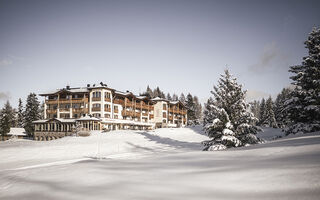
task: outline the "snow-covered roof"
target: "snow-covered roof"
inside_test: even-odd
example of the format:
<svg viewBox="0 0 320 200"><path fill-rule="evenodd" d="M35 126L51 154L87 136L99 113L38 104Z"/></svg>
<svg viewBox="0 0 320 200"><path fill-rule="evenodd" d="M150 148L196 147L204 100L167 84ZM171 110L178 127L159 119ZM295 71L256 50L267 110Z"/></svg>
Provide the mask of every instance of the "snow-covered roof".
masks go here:
<svg viewBox="0 0 320 200"><path fill-rule="evenodd" d="M6 135L19 136L26 136L27 135L24 128L10 128L10 132Z"/></svg>
<svg viewBox="0 0 320 200"><path fill-rule="evenodd" d="M71 123L75 122L75 119L70 119L58 118L54 118L57 120L63 123Z"/></svg>
<svg viewBox="0 0 320 200"><path fill-rule="evenodd" d="M51 119L43 119L34 121L31 123L46 123L50 121L51 120L56 120L62 123L74 123L75 121L75 119L70 119L58 118L55 118Z"/></svg>
<svg viewBox="0 0 320 200"><path fill-rule="evenodd" d="M173 104L177 104L181 101L171 101L168 103Z"/></svg>
<svg viewBox="0 0 320 200"><path fill-rule="evenodd" d="M86 87L79 87L77 88L68 88L70 89L65 88L53 90L46 92L41 93L38 95L43 96L44 96L56 94L60 92L78 93L85 93L89 92L88 88Z"/></svg>
<svg viewBox="0 0 320 200"><path fill-rule="evenodd" d="M155 101L163 101L170 102L168 100L163 98L157 97L154 98L150 100Z"/></svg>
<svg viewBox="0 0 320 200"><path fill-rule="evenodd" d="M88 115L85 116L83 116L78 119L75 120L77 121L100 121L102 120Z"/></svg>

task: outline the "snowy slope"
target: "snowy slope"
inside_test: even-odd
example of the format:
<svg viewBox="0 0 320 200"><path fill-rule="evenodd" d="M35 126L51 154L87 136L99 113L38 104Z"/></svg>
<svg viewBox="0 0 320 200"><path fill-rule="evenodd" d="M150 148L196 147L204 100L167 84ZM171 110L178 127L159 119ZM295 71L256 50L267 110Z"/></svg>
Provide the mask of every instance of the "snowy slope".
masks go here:
<svg viewBox="0 0 320 200"><path fill-rule="evenodd" d="M319 199L320 193L320 134L316 133L275 140L262 144L216 152L202 152L199 142L206 138L198 127L191 129L160 129L149 132L122 131L109 133L101 136L97 134L86 138L65 138L60 140L45 142L23 141L0 143L1 152L6 152L7 156L1 153L0 190L0 199L116 199L146 199L165 200L178 199L282 199ZM101 142L99 159L86 158L87 155L97 156L98 149L97 140ZM33 163L28 163L28 157L38 149L38 154L32 156ZM53 161L60 156L60 163L53 164L46 161ZM45 158L45 154L39 151L49 151L49 158ZM15 170L6 170L8 167ZM21 149L25 151L18 154ZM115 156L112 160L110 156ZM23 169L17 167L27 167Z"/></svg>

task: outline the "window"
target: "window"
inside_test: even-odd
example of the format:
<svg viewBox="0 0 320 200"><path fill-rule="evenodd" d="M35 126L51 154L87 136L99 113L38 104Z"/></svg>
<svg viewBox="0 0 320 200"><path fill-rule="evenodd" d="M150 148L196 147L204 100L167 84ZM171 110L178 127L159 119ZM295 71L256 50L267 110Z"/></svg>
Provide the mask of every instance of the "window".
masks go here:
<svg viewBox="0 0 320 200"><path fill-rule="evenodd" d="M101 105L99 104L93 104L93 108L100 108Z"/></svg>
<svg viewBox="0 0 320 200"><path fill-rule="evenodd" d="M118 110L118 106L114 106L114 110Z"/></svg>
<svg viewBox="0 0 320 200"><path fill-rule="evenodd" d="M105 114L105 118L110 118L110 114Z"/></svg>
<svg viewBox="0 0 320 200"><path fill-rule="evenodd" d="M118 115L114 115L114 119L118 119Z"/></svg>
<svg viewBox="0 0 320 200"><path fill-rule="evenodd" d="M106 109L107 108L110 108L110 104L105 104Z"/></svg>
<svg viewBox="0 0 320 200"><path fill-rule="evenodd" d="M111 98L111 94L108 92L105 93L105 98L111 99L109 98Z"/></svg>
<svg viewBox="0 0 320 200"><path fill-rule="evenodd" d="M101 117L100 113L97 113L93 114L94 117L99 118Z"/></svg>
<svg viewBox="0 0 320 200"><path fill-rule="evenodd" d="M167 113L163 112L163 118L166 118L166 114Z"/></svg>
<svg viewBox="0 0 320 200"><path fill-rule="evenodd" d="M166 104L163 104L163 110L166 110Z"/></svg>
<svg viewBox="0 0 320 200"><path fill-rule="evenodd" d="M93 96L94 98L98 98L101 97L101 92L97 91L99 92L93 92Z"/></svg>

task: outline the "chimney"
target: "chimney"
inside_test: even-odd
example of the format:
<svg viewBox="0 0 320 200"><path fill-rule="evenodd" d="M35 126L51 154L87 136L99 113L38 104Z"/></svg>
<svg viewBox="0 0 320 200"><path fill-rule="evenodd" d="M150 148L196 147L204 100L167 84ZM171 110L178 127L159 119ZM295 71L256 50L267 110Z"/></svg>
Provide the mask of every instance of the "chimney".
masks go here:
<svg viewBox="0 0 320 200"><path fill-rule="evenodd" d="M66 87L67 90L70 90L70 86L68 84Z"/></svg>
<svg viewBox="0 0 320 200"><path fill-rule="evenodd" d="M88 89L90 86L90 84L87 84Z"/></svg>
<svg viewBox="0 0 320 200"><path fill-rule="evenodd" d="M103 86L104 85L103 82L100 82L100 85Z"/></svg>

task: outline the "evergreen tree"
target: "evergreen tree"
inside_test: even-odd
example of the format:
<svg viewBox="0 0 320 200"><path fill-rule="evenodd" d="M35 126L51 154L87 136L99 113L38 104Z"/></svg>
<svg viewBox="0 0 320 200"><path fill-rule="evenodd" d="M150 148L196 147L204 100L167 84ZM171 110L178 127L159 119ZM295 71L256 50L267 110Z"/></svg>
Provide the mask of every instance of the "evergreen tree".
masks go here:
<svg viewBox="0 0 320 200"><path fill-rule="evenodd" d="M193 124L195 119L196 119L195 112L195 106L193 98L191 94L190 93L187 95L186 102L187 113L188 119L188 124Z"/></svg>
<svg viewBox="0 0 320 200"><path fill-rule="evenodd" d="M260 102L255 100L253 102L249 103L251 112L253 113L256 118L260 119Z"/></svg>
<svg viewBox="0 0 320 200"><path fill-rule="evenodd" d="M170 93L167 93L167 95L166 99L170 101L172 101L172 97L171 97Z"/></svg>
<svg viewBox="0 0 320 200"><path fill-rule="evenodd" d="M263 125L265 123L266 117L266 102L264 98L261 100L260 107L259 111L260 109L259 120L259 125Z"/></svg>
<svg viewBox="0 0 320 200"><path fill-rule="evenodd" d="M179 100L177 94L174 93L172 97L173 102L174 101L178 101Z"/></svg>
<svg viewBox="0 0 320 200"><path fill-rule="evenodd" d="M42 102L39 110L40 119L44 119L44 115L45 109L44 110L45 106L45 104L46 103Z"/></svg>
<svg viewBox="0 0 320 200"><path fill-rule="evenodd" d="M287 134L299 132L311 132L320 130L320 62L320 28L313 28L312 32L309 35L307 41L304 42L305 46L308 50L308 55L304 57L301 65L294 66L290 67L290 72L294 73L293 77L289 77L293 80L293 83L296 87L292 93L292 98L287 101L287 107L288 115L292 123L286 130Z"/></svg>
<svg viewBox="0 0 320 200"><path fill-rule="evenodd" d="M278 126L275 118L273 102L271 96L270 96L266 102L265 116L264 125L268 126L269 127L278 128Z"/></svg>
<svg viewBox="0 0 320 200"><path fill-rule="evenodd" d="M194 104L195 118L196 122L197 120L196 124L200 124L200 121L202 117L202 107L197 96L194 96L193 99Z"/></svg>
<svg viewBox="0 0 320 200"><path fill-rule="evenodd" d="M205 104L204 110L203 115L204 113L204 118L203 120L204 126L207 124L212 122L215 118L214 114L213 116L214 101L212 97L210 97Z"/></svg>
<svg viewBox="0 0 320 200"><path fill-rule="evenodd" d="M24 125L24 116L23 103L20 97L19 100L17 115L17 127L22 128Z"/></svg>
<svg viewBox="0 0 320 200"><path fill-rule="evenodd" d="M292 89L287 88L283 88L283 90L278 94L276 99L275 102L275 106L274 111L275 109L275 117L279 128L285 128L289 123L290 125L290 120L288 116L288 113L286 109L286 103L291 97Z"/></svg>
<svg viewBox="0 0 320 200"><path fill-rule="evenodd" d="M249 144L254 144L260 141L255 135L260 129L254 125L257 120L247 108L247 104L244 102L245 96L245 91L242 91L242 86L237 83L236 79L231 76L228 70L225 70L225 74L219 79L218 86L214 86L214 91L210 92L214 95L214 100L212 104L210 103L209 113L206 114L207 119L206 120L205 131L212 140L203 142L205 149L203 150L218 150L233 147L243 146ZM209 111L207 107L205 111Z"/></svg>
<svg viewBox="0 0 320 200"><path fill-rule="evenodd" d="M25 111L25 116L24 127L29 136L32 136L34 131L34 128L32 122L40 119L39 111L40 109L40 104L35 93L30 93L27 98L27 101Z"/></svg>
<svg viewBox="0 0 320 200"><path fill-rule="evenodd" d="M10 132L10 128L11 128L13 124L12 125L14 118L14 112L8 100L4 106L5 107L1 110L0 123L0 132L2 136L4 136L8 133Z"/></svg>
<svg viewBox="0 0 320 200"><path fill-rule="evenodd" d="M186 99L184 94L182 92L179 98L180 102L184 104L186 103Z"/></svg>

